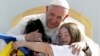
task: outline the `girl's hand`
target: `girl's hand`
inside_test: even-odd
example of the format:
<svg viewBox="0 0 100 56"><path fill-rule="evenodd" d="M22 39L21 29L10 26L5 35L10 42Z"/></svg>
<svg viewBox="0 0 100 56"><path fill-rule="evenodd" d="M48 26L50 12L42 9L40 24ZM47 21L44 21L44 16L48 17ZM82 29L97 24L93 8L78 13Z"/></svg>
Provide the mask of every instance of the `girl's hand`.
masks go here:
<svg viewBox="0 0 100 56"><path fill-rule="evenodd" d="M80 50L85 49L87 48L85 47L87 47L85 42L74 42L76 43L72 43L70 46L71 49L72 47L72 53L75 54L79 54L80 52Z"/></svg>

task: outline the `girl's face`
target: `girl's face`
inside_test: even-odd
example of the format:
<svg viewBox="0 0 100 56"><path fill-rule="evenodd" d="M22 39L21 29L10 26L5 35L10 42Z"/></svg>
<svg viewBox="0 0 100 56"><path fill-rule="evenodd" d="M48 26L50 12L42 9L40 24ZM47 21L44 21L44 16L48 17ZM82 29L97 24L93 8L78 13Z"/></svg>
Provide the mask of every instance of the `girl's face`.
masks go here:
<svg viewBox="0 0 100 56"><path fill-rule="evenodd" d="M69 30L64 27L62 27L61 29L60 27L59 35L61 44L64 45L69 45L71 41L71 37L68 31Z"/></svg>

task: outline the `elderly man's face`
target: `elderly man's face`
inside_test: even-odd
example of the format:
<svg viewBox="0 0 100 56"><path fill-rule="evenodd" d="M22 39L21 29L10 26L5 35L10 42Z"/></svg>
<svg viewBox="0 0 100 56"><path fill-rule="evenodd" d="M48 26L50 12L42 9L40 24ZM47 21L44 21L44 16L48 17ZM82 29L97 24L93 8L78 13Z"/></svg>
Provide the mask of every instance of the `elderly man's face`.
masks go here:
<svg viewBox="0 0 100 56"><path fill-rule="evenodd" d="M46 21L48 28L52 28L50 29L58 27L61 22L65 17L67 14L64 8L62 7L57 6L59 7L56 6L51 6L53 7L49 7L47 12L47 16L46 19L47 17Z"/></svg>

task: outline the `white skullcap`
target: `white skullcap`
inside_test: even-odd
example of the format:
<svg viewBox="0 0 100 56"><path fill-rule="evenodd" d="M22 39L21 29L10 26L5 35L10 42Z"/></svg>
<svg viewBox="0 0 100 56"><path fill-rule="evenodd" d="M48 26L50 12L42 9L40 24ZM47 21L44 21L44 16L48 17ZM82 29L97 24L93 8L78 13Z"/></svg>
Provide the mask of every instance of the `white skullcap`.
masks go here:
<svg viewBox="0 0 100 56"><path fill-rule="evenodd" d="M65 8L69 9L69 5L67 1L65 0L52 0L50 4L51 5L56 5L61 6Z"/></svg>

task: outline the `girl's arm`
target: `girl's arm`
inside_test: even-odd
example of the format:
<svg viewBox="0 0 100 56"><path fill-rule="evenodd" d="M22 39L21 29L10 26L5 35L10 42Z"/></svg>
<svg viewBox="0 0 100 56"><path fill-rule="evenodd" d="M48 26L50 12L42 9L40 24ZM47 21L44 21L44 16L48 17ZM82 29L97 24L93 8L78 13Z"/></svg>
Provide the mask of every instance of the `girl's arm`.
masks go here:
<svg viewBox="0 0 100 56"><path fill-rule="evenodd" d="M35 51L40 52L47 54L50 54L48 55L53 56L53 52L51 47L50 44L45 43L41 42L28 42L22 41L18 41L14 43L13 47L16 49L20 47L26 47L30 49Z"/></svg>

